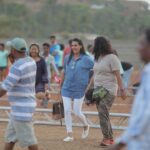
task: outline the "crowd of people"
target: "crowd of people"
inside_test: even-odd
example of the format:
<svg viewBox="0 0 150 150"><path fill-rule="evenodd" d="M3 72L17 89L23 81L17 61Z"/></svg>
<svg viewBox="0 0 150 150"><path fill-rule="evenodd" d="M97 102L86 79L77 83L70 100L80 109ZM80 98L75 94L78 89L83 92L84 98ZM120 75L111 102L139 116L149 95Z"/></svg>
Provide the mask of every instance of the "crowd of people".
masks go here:
<svg viewBox="0 0 150 150"><path fill-rule="evenodd" d="M41 106L46 107L50 98L49 96L49 92L51 85L52 77L57 78L57 82L60 86L62 99L64 106L65 121L67 134L63 141L66 142L73 142L74 140L72 125L72 111L79 119L83 125L83 132L81 136L82 139L86 139L89 134L90 126L86 117L82 111L82 106L86 98L84 97L92 90L92 100L96 105L100 122L103 138L99 145L103 147L114 145L110 150L118 150L127 145L129 150L137 150L140 146L140 150L148 150L149 146L149 138L146 138L150 131L148 123L149 115L149 91L150 86L148 84L150 73L149 69L150 53L150 30L146 30L145 34L141 39L139 45L139 52L142 60L145 62L146 66L143 73L140 89L136 97L131 119L130 120L129 127L123 136L118 140L118 144L115 145L114 138L109 115L109 112L116 96L120 96L124 101L127 97L126 90L128 87L129 77L125 75L125 80L123 80L126 70L131 73L133 66L129 63L121 63L116 50L114 50L110 40L103 36L97 37L94 41L94 45L88 45L86 50L83 43L80 39L76 38L69 40L68 44L66 47L62 44L58 43L56 38L54 35L50 36L50 43L43 43L42 48L43 50L40 49L40 45L36 43L31 44L28 49L26 41L21 38L16 38L6 43L10 48L10 52L5 50L5 46L2 42L0 45L0 79L2 83L0 89L0 97L8 93L8 97L11 107L11 112L10 121L6 130L5 141L6 142L4 150L13 150L15 143L18 141L21 147L28 147L29 150L38 150L37 140L35 134L33 126L32 119L36 106L36 99L42 99Z"/></svg>

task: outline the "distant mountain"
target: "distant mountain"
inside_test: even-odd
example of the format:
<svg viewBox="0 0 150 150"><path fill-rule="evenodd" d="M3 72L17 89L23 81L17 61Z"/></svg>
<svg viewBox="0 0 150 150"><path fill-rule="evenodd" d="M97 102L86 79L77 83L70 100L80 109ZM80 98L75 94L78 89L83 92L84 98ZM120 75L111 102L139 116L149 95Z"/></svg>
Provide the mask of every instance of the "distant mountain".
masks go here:
<svg viewBox="0 0 150 150"><path fill-rule="evenodd" d="M36 12L40 10L42 6L46 3L47 0L12 0L14 1L6 0L0 0L0 4L2 2L9 3L13 3L22 4L26 6L28 7L26 8L28 8L34 12Z"/></svg>

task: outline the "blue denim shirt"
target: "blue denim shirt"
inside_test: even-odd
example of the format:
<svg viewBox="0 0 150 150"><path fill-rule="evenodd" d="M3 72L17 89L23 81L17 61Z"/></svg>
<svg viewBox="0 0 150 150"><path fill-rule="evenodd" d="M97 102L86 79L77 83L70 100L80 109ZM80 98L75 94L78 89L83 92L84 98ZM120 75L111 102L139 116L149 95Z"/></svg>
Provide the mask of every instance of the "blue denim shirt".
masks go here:
<svg viewBox="0 0 150 150"><path fill-rule="evenodd" d="M91 69L93 69L94 62L92 60L88 55L80 55L80 57L76 60L75 61L74 56L68 64L69 55L67 55L64 62L64 67L65 77L64 82L62 88L62 96L71 98L76 99L83 97L89 81L89 76Z"/></svg>

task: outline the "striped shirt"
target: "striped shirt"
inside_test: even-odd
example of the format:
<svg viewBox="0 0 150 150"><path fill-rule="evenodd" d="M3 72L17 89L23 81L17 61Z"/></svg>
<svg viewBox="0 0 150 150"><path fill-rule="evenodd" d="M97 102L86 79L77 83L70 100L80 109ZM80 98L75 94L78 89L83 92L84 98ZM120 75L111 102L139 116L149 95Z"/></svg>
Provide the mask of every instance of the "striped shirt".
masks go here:
<svg viewBox="0 0 150 150"><path fill-rule="evenodd" d="M10 103L11 107L11 118L20 121L31 121L32 119L33 114L35 110L36 105L35 96L35 87L36 69L36 65L35 61L32 58L28 57L24 57L26 58L21 58L19 59L13 64L7 77L2 84L2 88L6 90L8 95L8 99Z"/></svg>
<svg viewBox="0 0 150 150"><path fill-rule="evenodd" d="M141 84L138 91L136 96L134 102L131 114L131 116L128 127L124 134L118 139L118 142L121 142L127 144L127 149L130 150L150 150L150 63L146 65L142 74Z"/></svg>

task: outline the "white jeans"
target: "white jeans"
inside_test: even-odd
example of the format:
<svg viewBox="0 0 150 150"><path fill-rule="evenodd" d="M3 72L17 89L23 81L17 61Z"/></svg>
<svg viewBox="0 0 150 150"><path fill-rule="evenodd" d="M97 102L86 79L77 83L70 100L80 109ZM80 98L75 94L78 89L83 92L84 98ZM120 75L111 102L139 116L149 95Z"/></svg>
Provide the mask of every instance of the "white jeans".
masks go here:
<svg viewBox="0 0 150 150"><path fill-rule="evenodd" d="M72 115L71 117L72 109L72 99L67 97L62 97L63 99L64 106L65 116L65 120L67 132L68 133L72 132ZM73 110L74 114L78 117L83 124L85 126L89 125L88 124L87 120L85 116L82 112L82 107L84 99L84 97L83 97L79 99L74 99L73 104Z"/></svg>

